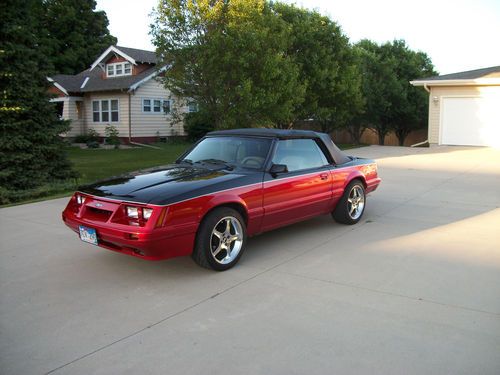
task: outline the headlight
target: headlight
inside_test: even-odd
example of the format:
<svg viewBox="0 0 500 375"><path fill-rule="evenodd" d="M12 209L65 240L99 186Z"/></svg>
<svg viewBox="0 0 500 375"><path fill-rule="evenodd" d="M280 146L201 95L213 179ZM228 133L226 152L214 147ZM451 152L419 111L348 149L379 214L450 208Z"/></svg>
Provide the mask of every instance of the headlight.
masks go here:
<svg viewBox="0 0 500 375"><path fill-rule="evenodd" d="M126 208L127 216L131 218L138 219L139 215L139 208L137 207L127 206Z"/></svg>
<svg viewBox="0 0 500 375"><path fill-rule="evenodd" d="M146 221L147 220L150 218L153 211L153 209L149 208L143 208L143 217Z"/></svg>

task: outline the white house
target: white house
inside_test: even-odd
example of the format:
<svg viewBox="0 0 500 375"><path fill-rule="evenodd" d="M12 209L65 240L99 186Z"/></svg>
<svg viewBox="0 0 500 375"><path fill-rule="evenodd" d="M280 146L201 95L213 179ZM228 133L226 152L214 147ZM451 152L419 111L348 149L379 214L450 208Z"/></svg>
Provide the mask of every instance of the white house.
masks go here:
<svg viewBox="0 0 500 375"><path fill-rule="evenodd" d="M53 85L50 91L58 97L53 99L57 104L60 115L63 119L71 119L71 128L65 136L72 137L86 133L89 129L93 129L104 137L105 126L112 125L116 127L122 141L151 142L160 137L169 137L185 135L183 124L173 113L184 113L198 110L196 103L175 97L156 79L162 70L157 67L156 54L151 51L115 46L110 46L93 63L90 68L76 75L56 75L48 78Z"/></svg>

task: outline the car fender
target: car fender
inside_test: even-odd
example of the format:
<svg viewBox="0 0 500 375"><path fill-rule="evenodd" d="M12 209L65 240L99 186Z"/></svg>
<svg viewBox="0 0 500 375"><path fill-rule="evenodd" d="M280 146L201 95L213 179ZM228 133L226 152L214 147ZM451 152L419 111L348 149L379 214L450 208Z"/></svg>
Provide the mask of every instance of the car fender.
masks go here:
<svg viewBox="0 0 500 375"><path fill-rule="evenodd" d="M365 189L366 189L367 185L365 177L358 169L355 169L350 172L344 182L343 190L344 189L355 179L359 179L362 182Z"/></svg>

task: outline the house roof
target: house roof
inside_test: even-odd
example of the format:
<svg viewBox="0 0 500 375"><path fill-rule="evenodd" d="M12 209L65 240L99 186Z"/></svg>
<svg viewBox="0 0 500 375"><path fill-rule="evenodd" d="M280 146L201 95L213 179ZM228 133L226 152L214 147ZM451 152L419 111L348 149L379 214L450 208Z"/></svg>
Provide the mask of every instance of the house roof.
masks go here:
<svg viewBox="0 0 500 375"><path fill-rule="evenodd" d="M448 85L469 85L478 84L476 85L500 84L500 66L496 66L492 67L478 69L442 75L417 79L409 82L415 86L425 86Z"/></svg>
<svg viewBox="0 0 500 375"><path fill-rule="evenodd" d="M157 61L155 52L118 46L110 46L104 53L100 55L89 69L75 75L55 75L50 78L59 86L69 93L80 93L101 91L122 90L134 90L141 84L157 75L159 71L155 66ZM136 75L129 75L110 78L104 78L105 73L101 68L96 68L100 62L106 59L112 54L118 52L134 64L141 63L150 64L149 68Z"/></svg>
<svg viewBox="0 0 500 375"><path fill-rule="evenodd" d="M127 90L134 86L135 86L146 78L158 72L153 65L152 67L136 75L125 76L103 79L103 72L99 69L92 70L88 69L76 75L55 75L51 77L52 79L69 92L76 93L80 93L100 91L123 90Z"/></svg>
<svg viewBox="0 0 500 375"><path fill-rule="evenodd" d="M143 50L139 49L124 47L120 46L116 46L117 49L124 52L124 53L128 55L134 59L138 62L144 63L155 64L157 63L157 59L156 54L154 51Z"/></svg>

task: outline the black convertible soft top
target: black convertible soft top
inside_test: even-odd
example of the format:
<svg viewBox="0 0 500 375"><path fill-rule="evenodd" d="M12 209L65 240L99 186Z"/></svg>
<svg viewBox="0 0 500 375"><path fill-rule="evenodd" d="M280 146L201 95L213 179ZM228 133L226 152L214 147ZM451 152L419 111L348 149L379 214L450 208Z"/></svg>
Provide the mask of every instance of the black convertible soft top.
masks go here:
<svg viewBox="0 0 500 375"><path fill-rule="evenodd" d="M207 136L244 136L265 137L285 139L298 138L315 138L320 140L325 146L334 160L335 164L343 164L353 160L336 146L328 134L306 130L287 130L279 129L257 128L245 128L243 129L236 129L215 131L207 133Z"/></svg>

